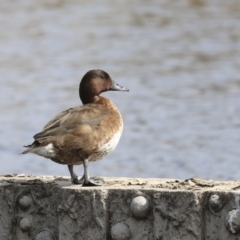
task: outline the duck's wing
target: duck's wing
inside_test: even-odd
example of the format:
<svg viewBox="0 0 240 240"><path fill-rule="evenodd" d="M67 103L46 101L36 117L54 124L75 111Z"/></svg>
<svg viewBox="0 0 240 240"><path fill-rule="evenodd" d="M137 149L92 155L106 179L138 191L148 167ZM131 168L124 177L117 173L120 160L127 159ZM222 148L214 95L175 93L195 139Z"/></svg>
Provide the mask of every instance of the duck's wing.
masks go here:
<svg viewBox="0 0 240 240"><path fill-rule="evenodd" d="M88 104L79 107L71 108L58 114L51 120L46 124L42 131L33 136L35 140L36 140L44 138L51 136L61 136L70 132L74 130L74 128L80 125L88 125L92 127L97 126L107 117L108 110L105 106L97 104Z"/></svg>

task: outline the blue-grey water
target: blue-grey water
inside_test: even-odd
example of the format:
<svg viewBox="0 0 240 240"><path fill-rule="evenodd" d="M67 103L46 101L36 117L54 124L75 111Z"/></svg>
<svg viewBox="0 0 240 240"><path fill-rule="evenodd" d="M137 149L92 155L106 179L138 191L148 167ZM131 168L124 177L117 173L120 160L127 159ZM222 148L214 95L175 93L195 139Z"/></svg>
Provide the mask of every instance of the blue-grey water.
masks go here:
<svg viewBox="0 0 240 240"><path fill-rule="evenodd" d="M17 173L52 175L69 175L67 167L32 154L18 155L23 150L22 145L30 144L35 133L39 132L54 115L63 110L80 104L78 93L78 83L87 70L98 68L103 69L109 73L116 82L130 89L129 93L111 92L103 94L113 100L122 113L125 125L121 139L116 149L102 161L90 164L90 174L101 176L185 178L196 177L224 180L233 179L240 179L240 6L240 0L178 0L121 1L99 0L44 0L40 1L24 0L1 0L0 5L0 125L0 174L16 172ZM81 165L74 170L80 175L84 172Z"/></svg>

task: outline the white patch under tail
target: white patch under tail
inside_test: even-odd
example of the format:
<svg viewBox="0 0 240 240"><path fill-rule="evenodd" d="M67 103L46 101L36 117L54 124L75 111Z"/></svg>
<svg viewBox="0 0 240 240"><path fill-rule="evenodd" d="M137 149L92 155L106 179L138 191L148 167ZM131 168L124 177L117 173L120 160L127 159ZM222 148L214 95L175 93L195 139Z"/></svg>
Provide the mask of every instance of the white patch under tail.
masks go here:
<svg viewBox="0 0 240 240"><path fill-rule="evenodd" d="M44 157L49 158L55 157L56 154L55 151L54 147L52 143L49 144L43 147L39 147L33 148L30 152Z"/></svg>

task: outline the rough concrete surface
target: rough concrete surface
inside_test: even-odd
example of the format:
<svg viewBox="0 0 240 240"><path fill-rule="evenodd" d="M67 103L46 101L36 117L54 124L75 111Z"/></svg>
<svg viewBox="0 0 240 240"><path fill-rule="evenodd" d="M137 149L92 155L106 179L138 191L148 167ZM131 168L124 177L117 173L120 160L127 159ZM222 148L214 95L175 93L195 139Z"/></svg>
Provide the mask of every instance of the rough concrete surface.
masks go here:
<svg viewBox="0 0 240 240"><path fill-rule="evenodd" d="M209 180L193 179L182 180L162 179L99 178L94 179L104 181L106 185L99 187L83 187L71 184L68 177L36 176L11 174L0 176L0 240L74 240L78 239L89 240L178 240L240 240L240 181L218 182Z"/></svg>

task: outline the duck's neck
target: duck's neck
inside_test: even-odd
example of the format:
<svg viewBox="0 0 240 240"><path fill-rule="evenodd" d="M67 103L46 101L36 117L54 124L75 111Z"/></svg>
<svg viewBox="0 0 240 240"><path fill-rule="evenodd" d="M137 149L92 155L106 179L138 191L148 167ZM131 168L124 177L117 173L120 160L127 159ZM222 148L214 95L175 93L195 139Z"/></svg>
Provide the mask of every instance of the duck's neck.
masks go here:
<svg viewBox="0 0 240 240"><path fill-rule="evenodd" d="M117 111L118 111L117 107L115 105L112 101L107 98L100 96L90 96L82 98L81 99L81 100L84 105L87 104L91 104L91 103L104 105L105 106L109 109L111 109Z"/></svg>
<svg viewBox="0 0 240 240"><path fill-rule="evenodd" d="M100 104L104 106L108 109L109 112L115 116L115 120L118 121L116 120L117 118L122 127L123 125L123 120L121 114L115 104L110 100L108 98L102 97L99 96L98 100L94 103L96 104Z"/></svg>
<svg viewBox="0 0 240 240"><path fill-rule="evenodd" d="M80 98L82 102L84 105L87 104L92 103L96 103L98 101L99 97L100 96L90 95L82 95L84 96L80 95Z"/></svg>
<svg viewBox="0 0 240 240"><path fill-rule="evenodd" d="M94 103L103 105L105 106L109 109L117 109L113 102L107 98L100 96L99 96L96 98Z"/></svg>

